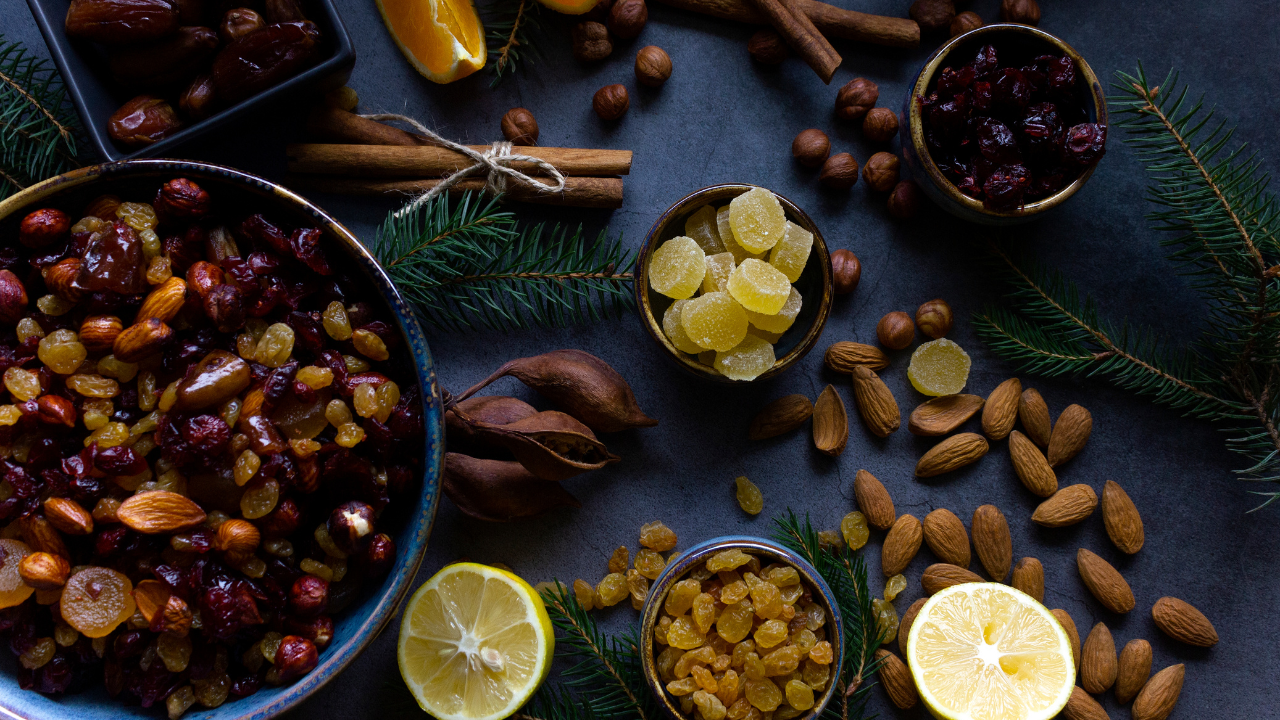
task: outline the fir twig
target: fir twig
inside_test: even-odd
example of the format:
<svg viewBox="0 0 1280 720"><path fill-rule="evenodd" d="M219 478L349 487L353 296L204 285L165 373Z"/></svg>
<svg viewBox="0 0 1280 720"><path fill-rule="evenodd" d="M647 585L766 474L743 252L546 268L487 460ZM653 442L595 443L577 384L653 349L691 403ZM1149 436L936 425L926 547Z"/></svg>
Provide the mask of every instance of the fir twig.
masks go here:
<svg viewBox="0 0 1280 720"><path fill-rule="evenodd" d="M488 29L487 38L489 45L488 53L493 59L488 67L494 74L491 87L495 86L508 74L514 73L522 61L533 62L533 58L541 56L534 41L536 33L540 32L540 4L535 0L497 0L485 8L485 24Z"/></svg>
<svg viewBox="0 0 1280 720"><path fill-rule="evenodd" d="M77 122L67 103L65 89L57 72L44 61L28 56L20 43L7 41L0 35L0 199L35 183L79 165L76 159Z"/></svg>

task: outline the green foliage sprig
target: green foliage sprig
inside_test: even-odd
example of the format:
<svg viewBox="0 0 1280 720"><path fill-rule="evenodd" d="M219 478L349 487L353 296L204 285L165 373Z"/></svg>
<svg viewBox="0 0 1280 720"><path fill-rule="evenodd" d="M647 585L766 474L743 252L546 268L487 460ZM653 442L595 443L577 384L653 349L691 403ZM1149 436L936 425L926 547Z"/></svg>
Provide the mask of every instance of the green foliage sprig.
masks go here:
<svg viewBox="0 0 1280 720"><path fill-rule="evenodd" d="M47 62L29 56L21 43L7 41L0 35L0 200L35 183L78 166L76 141L79 134L78 123L69 105L61 78Z"/></svg>
<svg viewBox="0 0 1280 720"><path fill-rule="evenodd" d="M1231 142L1233 131L1170 73L1160 85L1152 87L1140 65L1136 76L1118 72L1111 112L1151 178L1147 197L1157 208L1147 216L1151 227L1166 234L1161 244L1207 305L1210 323L1200 337L1178 346L1151 331L1104 319L1094 303L1060 274L1040 269L996 245L993 253L1009 287L1006 307L993 306L975 317L976 330L998 353L1033 373L1100 377L1189 415L1223 424L1229 449L1244 455L1250 465L1236 472L1249 481L1280 483L1280 416L1280 249L1276 202L1256 155ZM1267 505L1280 496L1280 490L1257 491Z"/></svg>
<svg viewBox="0 0 1280 720"><path fill-rule="evenodd" d="M542 29L540 24L541 6L536 0L496 0L484 8L484 22L488 31L486 35L490 60L487 68L494 74L490 86L495 87L506 76L512 74L525 62L532 64L540 55L535 40Z"/></svg>

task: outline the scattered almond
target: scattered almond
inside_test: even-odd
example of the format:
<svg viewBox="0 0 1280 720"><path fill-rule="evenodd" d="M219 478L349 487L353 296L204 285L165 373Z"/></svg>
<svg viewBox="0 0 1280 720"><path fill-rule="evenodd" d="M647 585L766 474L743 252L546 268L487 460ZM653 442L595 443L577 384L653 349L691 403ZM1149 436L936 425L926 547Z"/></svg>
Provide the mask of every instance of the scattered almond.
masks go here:
<svg viewBox="0 0 1280 720"><path fill-rule="evenodd" d="M971 525L971 529L974 548L980 562L993 581L1002 582L1009 571L1012 563L1012 542L1006 518L996 506L988 504L975 509Z"/></svg>
<svg viewBox="0 0 1280 720"><path fill-rule="evenodd" d="M1182 663L1165 668L1152 676L1139 693L1132 707L1132 720L1166 720L1172 712L1180 694L1186 669Z"/></svg>
<svg viewBox="0 0 1280 720"><path fill-rule="evenodd" d="M839 341L831 345L825 353L824 362L828 369L843 374L851 374L856 367L866 367L874 371L881 370L888 367L889 363L888 356L877 347L860 343L845 341Z"/></svg>
<svg viewBox="0 0 1280 720"><path fill-rule="evenodd" d="M1091 551L1081 548L1077 555L1077 562L1080 575L1087 588L1102 605L1113 612L1122 614L1130 612L1135 607L1135 600L1131 588L1121 574L1109 563Z"/></svg>
<svg viewBox="0 0 1280 720"><path fill-rule="evenodd" d="M1083 643L1080 671L1081 686L1087 691L1094 694L1100 694L1111 688L1117 678L1118 666L1116 650L1113 637L1106 625L1098 622Z"/></svg>
<svg viewBox="0 0 1280 720"><path fill-rule="evenodd" d="M989 395L983 409L981 425L984 433L992 440L1004 439L1012 430L1017 419L1019 403L1022 389L1019 379L1013 377L997 386Z"/></svg>
<svg viewBox="0 0 1280 720"><path fill-rule="evenodd" d="M833 386L829 384L818 397L813 409L813 438L816 448L821 452L832 457L836 457L843 453L847 443L849 434L847 414L844 403Z"/></svg>
<svg viewBox="0 0 1280 720"><path fill-rule="evenodd" d="M883 484L873 475L867 471L861 469L856 472L854 487L855 498L860 510L866 518L869 525L878 529L885 530L893 525L897 517L892 499Z"/></svg>
<svg viewBox="0 0 1280 720"><path fill-rule="evenodd" d="M1043 602L1045 581L1043 565L1038 559L1031 557L1024 557L1014 564L1011 585L1015 588L1027 594L1039 602Z"/></svg>
<svg viewBox="0 0 1280 720"><path fill-rule="evenodd" d="M961 433L946 438L928 451L921 457L916 466L915 475L919 477L932 477L952 471L975 462L988 452L989 446L985 438L975 433Z"/></svg>
<svg viewBox="0 0 1280 720"><path fill-rule="evenodd" d="M117 516L121 522L131 529L144 534L170 533L197 525L205 520L206 516L198 504L183 496L173 492L157 490L139 493L125 500L117 510Z"/></svg>
<svg viewBox="0 0 1280 720"><path fill-rule="evenodd" d="M1152 609L1152 616L1158 628L1168 636L1180 642L1197 647L1210 647L1218 643L1219 638L1215 628L1205 615L1195 607L1179 599L1165 596L1157 600Z"/></svg>
<svg viewBox="0 0 1280 720"><path fill-rule="evenodd" d="M1121 486L1113 481L1108 480L1104 486L1101 503L1104 523L1108 535L1116 547L1127 554L1136 554L1144 544L1144 526L1140 515L1135 505Z"/></svg>
<svg viewBox="0 0 1280 720"><path fill-rule="evenodd" d="M1063 527L1079 523L1091 515L1098 502L1097 496L1091 487L1085 484L1078 484L1063 488L1039 505L1032 515L1032 521L1046 527Z"/></svg>
<svg viewBox="0 0 1280 720"><path fill-rule="evenodd" d="M1018 416L1028 437L1037 445L1042 448L1047 448L1051 435L1052 425L1048 408L1041 394L1035 388L1028 388L1023 391L1019 399Z"/></svg>
<svg viewBox="0 0 1280 720"><path fill-rule="evenodd" d="M875 659L881 662L878 672L881 683L884 687L890 700L897 708L905 710L915 705L918 700L918 694L910 671L902 660L892 653L883 649L878 649L875 653Z"/></svg>
<svg viewBox="0 0 1280 720"><path fill-rule="evenodd" d="M1072 618L1065 610L1059 609L1053 609L1050 612L1058 621L1068 636L1071 646L1075 667L1079 670L1081 655L1081 642L1077 628Z"/></svg>
<svg viewBox="0 0 1280 720"><path fill-rule="evenodd" d="M894 523L885 537L882 547L882 570L887 578L904 571L918 552L922 541L922 531L920 521L911 514L903 514Z"/></svg>
<svg viewBox="0 0 1280 720"><path fill-rule="evenodd" d="M933 398L916 407L909 417L908 431L917 436L941 436L949 434L973 416L983 407L985 401L981 396L965 394L955 394Z"/></svg>
<svg viewBox="0 0 1280 720"><path fill-rule="evenodd" d="M92 515L77 503L69 498L51 497L44 502L44 511L47 519L57 530L70 535L86 535L92 533L94 525Z"/></svg>
<svg viewBox="0 0 1280 720"><path fill-rule="evenodd" d="M1127 704L1135 698L1149 677L1153 657L1151 645L1145 639L1135 639L1128 642L1119 655L1117 680L1115 686L1115 693L1117 701L1122 704Z"/></svg>
<svg viewBox="0 0 1280 720"><path fill-rule="evenodd" d="M1109 720L1109 716L1100 704L1086 692L1078 686L1073 688L1072 694L1062 712L1062 716L1068 720Z"/></svg>
<svg viewBox="0 0 1280 720"><path fill-rule="evenodd" d="M869 431L879 437L884 438L896 431L900 425L900 410L890 390L876 373L864 366L858 365L852 371L854 395L858 411Z"/></svg>
<svg viewBox="0 0 1280 720"><path fill-rule="evenodd" d="M933 554L946 563L967 569L971 558L969 537L963 523L954 513L944 508L939 508L929 513L922 521L924 539Z"/></svg>
<svg viewBox="0 0 1280 720"><path fill-rule="evenodd" d="M901 652L905 657L911 626L914 622L920 610L927 601L927 598L918 598L904 613L900 621L898 631L898 644Z"/></svg>
<svg viewBox="0 0 1280 720"><path fill-rule="evenodd" d="M1077 404L1072 404L1063 410L1054 426L1048 447L1047 458L1050 465L1055 468L1070 460L1082 450L1088 439L1092 428L1092 418L1088 410Z"/></svg>
<svg viewBox="0 0 1280 720"><path fill-rule="evenodd" d="M762 440L786 434L798 428L814 414L814 405L805 395L793 394L778 399L770 403L761 410L752 421L748 430L748 439L752 441Z"/></svg>
<svg viewBox="0 0 1280 720"><path fill-rule="evenodd" d="M1058 490L1058 482L1056 475L1035 443L1020 432L1014 429L1009 436L1010 457L1016 473L1026 488L1040 497L1049 497Z"/></svg>
<svg viewBox="0 0 1280 720"><path fill-rule="evenodd" d="M982 582L982 578L977 574L958 566L946 563L936 563L926 568L921 577L921 583L924 590L928 595L933 595L945 588L964 583Z"/></svg>

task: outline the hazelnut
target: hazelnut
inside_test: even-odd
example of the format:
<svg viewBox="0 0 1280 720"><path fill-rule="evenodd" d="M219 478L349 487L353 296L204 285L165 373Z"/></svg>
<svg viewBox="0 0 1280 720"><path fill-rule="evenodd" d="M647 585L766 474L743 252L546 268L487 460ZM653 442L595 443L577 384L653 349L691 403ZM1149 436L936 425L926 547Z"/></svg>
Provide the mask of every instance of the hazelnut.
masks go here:
<svg viewBox="0 0 1280 720"><path fill-rule="evenodd" d="M576 59L582 62L596 62L602 60L610 55L612 51L612 46L607 29L601 22L587 21L578 24L572 29L573 55Z"/></svg>
<svg viewBox="0 0 1280 720"><path fill-rule="evenodd" d="M375 519L373 509L367 504L357 501L348 501L337 507L331 514L327 523L327 530L334 543L341 551L350 554L362 549L373 535Z"/></svg>
<svg viewBox="0 0 1280 720"><path fill-rule="evenodd" d="M7 325L14 325L27 314L29 299L25 287L21 281L11 270L0 270L0 324Z"/></svg>
<svg viewBox="0 0 1280 720"><path fill-rule="evenodd" d="M90 355L97 356L109 354L116 338L123 330L123 323L118 317L107 315L93 315L85 318L79 330L79 339Z"/></svg>
<svg viewBox="0 0 1280 720"><path fill-rule="evenodd" d="M753 34L748 43L748 50L753 60L762 65L772 67L780 65L790 54L788 47L777 31L771 28L764 28Z"/></svg>
<svg viewBox="0 0 1280 720"><path fill-rule="evenodd" d="M877 324L876 331L879 342L886 347L893 350L901 350L906 348L913 342L915 332L914 323L910 315L901 311L893 311L883 316Z"/></svg>
<svg viewBox="0 0 1280 720"><path fill-rule="evenodd" d="M288 601L290 612L299 617L313 617L322 614L327 606L329 587L329 583L322 578L312 575L302 575L293 584L290 591Z"/></svg>
<svg viewBox="0 0 1280 720"><path fill-rule="evenodd" d="M615 36L622 39L633 39L641 33L647 21L648 15L647 6L644 0L616 0L609 13L608 30Z"/></svg>
<svg viewBox="0 0 1280 720"><path fill-rule="evenodd" d="M309 673L316 665L318 661L318 653L315 645L309 639L289 634L282 639L276 653L274 663L274 669L283 683L291 682Z"/></svg>
<svg viewBox="0 0 1280 720"><path fill-rule="evenodd" d="M629 107L629 97L625 86L618 84L612 84L604 87L597 91L593 98L593 109L602 120L611 121L621 118L627 111Z"/></svg>
<svg viewBox="0 0 1280 720"><path fill-rule="evenodd" d="M198 220L208 214L211 202L209 194L195 183L185 178L176 178L166 183L158 190L153 205L158 216L163 220Z"/></svg>
<svg viewBox="0 0 1280 720"><path fill-rule="evenodd" d="M811 128L802 131L794 138L791 148L792 155L798 163L807 168L817 168L827 160L830 152L830 142L828 136L820 130Z"/></svg>
<svg viewBox="0 0 1280 720"><path fill-rule="evenodd" d="M844 295L852 293L859 284L861 272L860 262L854 253L846 249L838 249L831 253L834 292L838 295Z"/></svg>
<svg viewBox="0 0 1280 720"><path fill-rule="evenodd" d="M238 287L228 284L223 284L215 287L203 298L202 305L205 313L209 320L220 332L231 333L243 327L245 321L242 294Z"/></svg>
<svg viewBox="0 0 1280 720"><path fill-rule="evenodd" d="M888 142L898 133L899 122L895 112L887 108L872 108L866 115L863 122L863 132L867 139L876 142Z"/></svg>
<svg viewBox="0 0 1280 720"><path fill-rule="evenodd" d="M983 22L980 16L976 13L972 11L966 11L958 14L952 21L950 27L950 36L954 37L969 31L982 27Z"/></svg>
<svg viewBox="0 0 1280 720"><path fill-rule="evenodd" d="M953 324L953 313L948 303L941 299L935 299L920 305L915 314L915 322L923 334L933 339L943 338L951 329Z"/></svg>
<svg viewBox="0 0 1280 720"><path fill-rule="evenodd" d="M637 53L635 63L635 72L637 81L646 86L653 87L659 87L669 79L672 71L672 63L668 54L659 47L650 45L643 48Z"/></svg>
<svg viewBox="0 0 1280 720"><path fill-rule="evenodd" d="M75 407L71 400L55 395L42 395L37 398L37 417L41 422L52 425L63 425L74 429L76 422L76 412Z"/></svg>
<svg viewBox="0 0 1280 720"><path fill-rule="evenodd" d="M862 170L863 178L872 189L881 192L888 192L898 183L900 162L897 156L888 152L877 152L869 158Z"/></svg>
<svg viewBox="0 0 1280 720"><path fill-rule="evenodd" d="M515 145L528 146L536 146L539 135L539 127L533 114L527 108L512 108L505 113L501 121L501 129L504 137Z"/></svg>
<svg viewBox="0 0 1280 720"><path fill-rule="evenodd" d="M216 550L225 553L231 562L237 564L247 559L258 547L261 538L259 530L251 523L245 520L237 519L227 520L219 525L213 543Z"/></svg>
<svg viewBox="0 0 1280 720"><path fill-rule="evenodd" d="M308 619L292 618L287 618L286 625L290 633L310 640L318 649L322 650L331 642L334 632L334 625L331 617L324 615Z"/></svg>
<svg viewBox="0 0 1280 720"><path fill-rule="evenodd" d="M849 120L861 120L878 101L879 92L877 84L863 78L856 78L839 89L836 101L836 115L842 119Z"/></svg>
<svg viewBox="0 0 1280 720"><path fill-rule="evenodd" d="M922 33L929 33L949 30L951 22L956 14L953 0L915 0L909 10L909 15L920 27Z"/></svg>
<svg viewBox="0 0 1280 720"><path fill-rule="evenodd" d="M1002 0L1001 9L1001 19L1006 22L1017 23L1034 26L1038 25L1041 18L1041 13L1037 0Z"/></svg>
<svg viewBox="0 0 1280 720"><path fill-rule="evenodd" d="M275 509L259 522L262 533L269 537L286 537L292 534L300 524L302 517L300 509L294 500L286 498L279 501Z"/></svg>
<svg viewBox="0 0 1280 720"><path fill-rule="evenodd" d="M179 636L184 636L188 634L193 620L193 614L188 604L182 598L175 594L170 594L159 618L152 621L150 629L154 632L166 632L175 634Z"/></svg>
<svg viewBox="0 0 1280 720"><path fill-rule="evenodd" d="M895 218L905 220L915 215L921 202L921 194L919 188L913 180L902 180L893 188L888 199L887 206L890 213Z"/></svg>
<svg viewBox="0 0 1280 720"><path fill-rule="evenodd" d="M379 533L373 537L366 549L365 558L365 566L369 576L378 577L389 572L395 560L395 543L386 533Z"/></svg>
<svg viewBox="0 0 1280 720"><path fill-rule="evenodd" d="M35 211L27 215L22 221L19 228L18 239L21 244L29 248L38 248L47 246L66 239L71 226L70 218L62 211L51 208L43 208Z"/></svg>
<svg viewBox="0 0 1280 720"><path fill-rule="evenodd" d="M857 183L859 166L856 160L848 153L839 153L829 157L823 165L819 178L820 183L826 188L834 190L848 190Z"/></svg>
<svg viewBox="0 0 1280 720"><path fill-rule="evenodd" d="M39 590L52 590L62 587L66 582L70 573L70 566L68 560L59 555L43 552L35 552L23 558L19 565L19 573L24 583L30 587Z"/></svg>

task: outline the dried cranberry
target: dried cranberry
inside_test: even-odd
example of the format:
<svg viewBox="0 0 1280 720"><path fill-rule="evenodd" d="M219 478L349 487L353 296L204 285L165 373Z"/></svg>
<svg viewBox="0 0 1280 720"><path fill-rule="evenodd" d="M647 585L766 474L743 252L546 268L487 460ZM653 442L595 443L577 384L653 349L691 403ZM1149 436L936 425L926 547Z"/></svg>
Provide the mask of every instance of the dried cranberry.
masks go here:
<svg viewBox="0 0 1280 720"><path fill-rule="evenodd" d="M348 306L348 316L349 322L353 328L361 327L367 325L375 320L375 314L373 308L368 302L362 301L357 301Z"/></svg>
<svg viewBox="0 0 1280 720"><path fill-rule="evenodd" d="M112 644L112 649L114 657L121 660L141 655L147 649L148 639L142 631L133 630L119 633Z"/></svg>
<svg viewBox="0 0 1280 720"><path fill-rule="evenodd" d="M998 68L997 56L995 48L991 45L986 45L980 49L971 65L977 79L984 79L995 73Z"/></svg>
<svg viewBox="0 0 1280 720"><path fill-rule="evenodd" d="M28 688L47 694L59 694L67 691L70 687L74 678L74 665L72 661L63 651L59 651L44 665L33 672L31 683Z"/></svg>
<svg viewBox="0 0 1280 720"><path fill-rule="evenodd" d="M182 569L171 565L159 565L152 568L152 574L158 580L166 584L172 592L177 592L185 597L184 588L184 579L185 575Z"/></svg>
<svg viewBox="0 0 1280 720"><path fill-rule="evenodd" d="M186 270L195 263L204 259L205 232L199 225L191 225L180 235L173 235L165 238L162 243L163 253L170 259L171 269L175 275L185 275Z"/></svg>
<svg viewBox="0 0 1280 720"><path fill-rule="evenodd" d="M109 489L105 480L85 475L74 478L71 483L72 487L72 498L83 505L92 505L107 494Z"/></svg>
<svg viewBox="0 0 1280 720"><path fill-rule="evenodd" d="M1011 164L1020 161L1020 154L1016 140L1013 133L1005 124L990 118L984 118L977 122L976 133L979 150L984 158L996 164Z"/></svg>
<svg viewBox="0 0 1280 720"><path fill-rule="evenodd" d="M45 248L32 254L28 261L31 267L40 270L61 260L72 255L74 243L70 240L54 246Z"/></svg>
<svg viewBox="0 0 1280 720"><path fill-rule="evenodd" d="M1048 88L1046 75L1040 68L1034 65L1029 65L1020 69L1027 82L1033 95L1037 95L1045 92Z"/></svg>
<svg viewBox="0 0 1280 720"><path fill-rule="evenodd" d="M974 68L965 66L956 71L945 67L939 76L936 88L938 96L943 99L950 99L968 88L973 81L975 76Z"/></svg>
<svg viewBox="0 0 1280 720"><path fill-rule="evenodd" d="M265 244L276 253L280 255L293 256L288 237L282 229L269 222L260 214L255 214L244 220L239 229L240 234L256 242Z"/></svg>
<svg viewBox="0 0 1280 720"><path fill-rule="evenodd" d="M410 468L402 465L390 465L386 469L388 479L387 483L389 494L396 496L404 495L410 488L414 481L414 473Z"/></svg>
<svg viewBox="0 0 1280 720"><path fill-rule="evenodd" d="M35 439L30 446L26 463L26 467L33 472L60 465L61 457L58 439L46 436ZM46 426L44 430L49 433L52 429ZM30 414L24 407L23 414Z"/></svg>
<svg viewBox="0 0 1280 720"><path fill-rule="evenodd" d="M217 455L222 453L230 439L231 431L227 424L218 416L205 414L193 417L186 420L182 427L182 435L184 440L200 452L209 455Z"/></svg>
<svg viewBox="0 0 1280 720"><path fill-rule="evenodd" d="M1020 116L1024 108L1029 104L1031 95L1031 87L1023 73L1015 68L1006 68L998 75L993 87L993 99L997 108L1014 116Z"/></svg>
<svg viewBox="0 0 1280 720"><path fill-rule="evenodd" d="M268 411L274 408L292 389L294 379L300 364L297 360L291 360L283 365L270 371L262 387L264 397L263 406Z"/></svg>
<svg viewBox="0 0 1280 720"><path fill-rule="evenodd" d="M1065 98L1074 95L1077 81L1076 66L1073 60L1067 57L1048 58L1046 74L1049 91L1059 97Z"/></svg>
<svg viewBox="0 0 1280 720"><path fill-rule="evenodd" d="M323 233L319 228L302 228L294 231L289 240L294 256L312 271L323 276L327 276L333 273L320 248L320 243Z"/></svg>
<svg viewBox="0 0 1280 720"><path fill-rule="evenodd" d="M104 474L112 476L127 476L136 475L147 469L147 461L130 447L118 446L102 449L95 443L90 447L94 448L92 466Z"/></svg>
<svg viewBox="0 0 1280 720"><path fill-rule="evenodd" d="M255 675L247 675L233 680L229 689L230 694L236 697L247 697L257 692L261 687L262 681Z"/></svg>
<svg viewBox="0 0 1280 720"><path fill-rule="evenodd" d="M275 271L281 266L281 262L277 256L267 252L254 252L249 255L248 260L248 265L255 275L267 275Z"/></svg>
<svg viewBox="0 0 1280 720"><path fill-rule="evenodd" d="M319 350L324 346L326 337L323 331L321 318L319 312L306 312L292 311L286 316L285 321L295 332L295 346L299 346L307 350L314 352Z"/></svg>
<svg viewBox="0 0 1280 720"><path fill-rule="evenodd" d="M14 497L22 499L36 496L42 488L42 483L35 477L28 473L24 467L7 462L4 463L6 469L4 479L12 488Z"/></svg>
<svg viewBox="0 0 1280 720"><path fill-rule="evenodd" d="M992 173L983 184L984 200L984 207L995 210L1011 210L1016 208L1021 204L1030 184L1030 177L1026 167L1019 165L1010 165L1001 167Z"/></svg>
<svg viewBox="0 0 1280 720"><path fill-rule="evenodd" d="M945 102L941 103L931 111L929 118L932 128L938 135L940 141L948 145L958 144L965 129L966 121L968 117L968 107L966 95L962 94Z"/></svg>
<svg viewBox="0 0 1280 720"><path fill-rule="evenodd" d="M84 255L78 282L88 290L108 290L122 294L141 293L147 288L141 242L132 228L123 222L117 221L112 223L110 228L95 237L90 243Z"/></svg>
<svg viewBox="0 0 1280 720"><path fill-rule="evenodd" d="M123 527L116 527L98 531L94 539L94 551L97 556L108 558L118 554L125 546L127 542L128 529Z"/></svg>
<svg viewBox="0 0 1280 720"><path fill-rule="evenodd" d="M1029 107L1021 123L1023 138L1028 149L1038 155L1048 154L1057 146L1062 130L1062 124L1059 118L1056 104L1049 102L1035 104Z"/></svg>
<svg viewBox="0 0 1280 720"><path fill-rule="evenodd" d="M1064 162L1081 166L1086 166L1097 162L1105 153L1106 127L1095 123L1085 123L1074 126L1067 130L1064 142L1062 155Z"/></svg>
<svg viewBox="0 0 1280 720"><path fill-rule="evenodd" d="M168 672L163 662L152 662L147 670L139 670L127 674L127 679L126 689L138 697L140 703L143 708L148 708L157 703L162 701L178 687L183 680L181 675Z"/></svg>
<svg viewBox="0 0 1280 720"><path fill-rule="evenodd" d="M16 247L2 247L0 250L0 269L13 271L21 262L21 258Z"/></svg>
<svg viewBox="0 0 1280 720"><path fill-rule="evenodd" d="M278 279L268 275L264 280L266 287L260 286L260 294L254 299L248 302L244 312L249 317L262 317L273 311L285 296L285 289Z"/></svg>
<svg viewBox="0 0 1280 720"><path fill-rule="evenodd" d="M1046 197L1055 193L1061 189L1065 184L1065 174L1059 171L1033 177L1032 183L1027 193L1027 199L1038 199Z"/></svg>
<svg viewBox="0 0 1280 720"><path fill-rule="evenodd" d="M260 522L260 529L264 535L272 537L284 537L293 533L301 523L302 514L296 502L290 498L284 498L279 501L276 508Z"/></svg>
<svg viewBox="0 0 1280 720"><path fill-rule="evenodd" d="M262 619L247 583L219 575L204 591L200 599L200 606L203 629L210 637L221 640L229 640L243 627L262 623Z"/></svg>
<svg viewBox="0 0 1280 720"><path fill-rule="evenodd" d="M308 404L313 403L317 396L316 390L301 381L294 381L292 391L295 398L300 402Z"/></svg>

